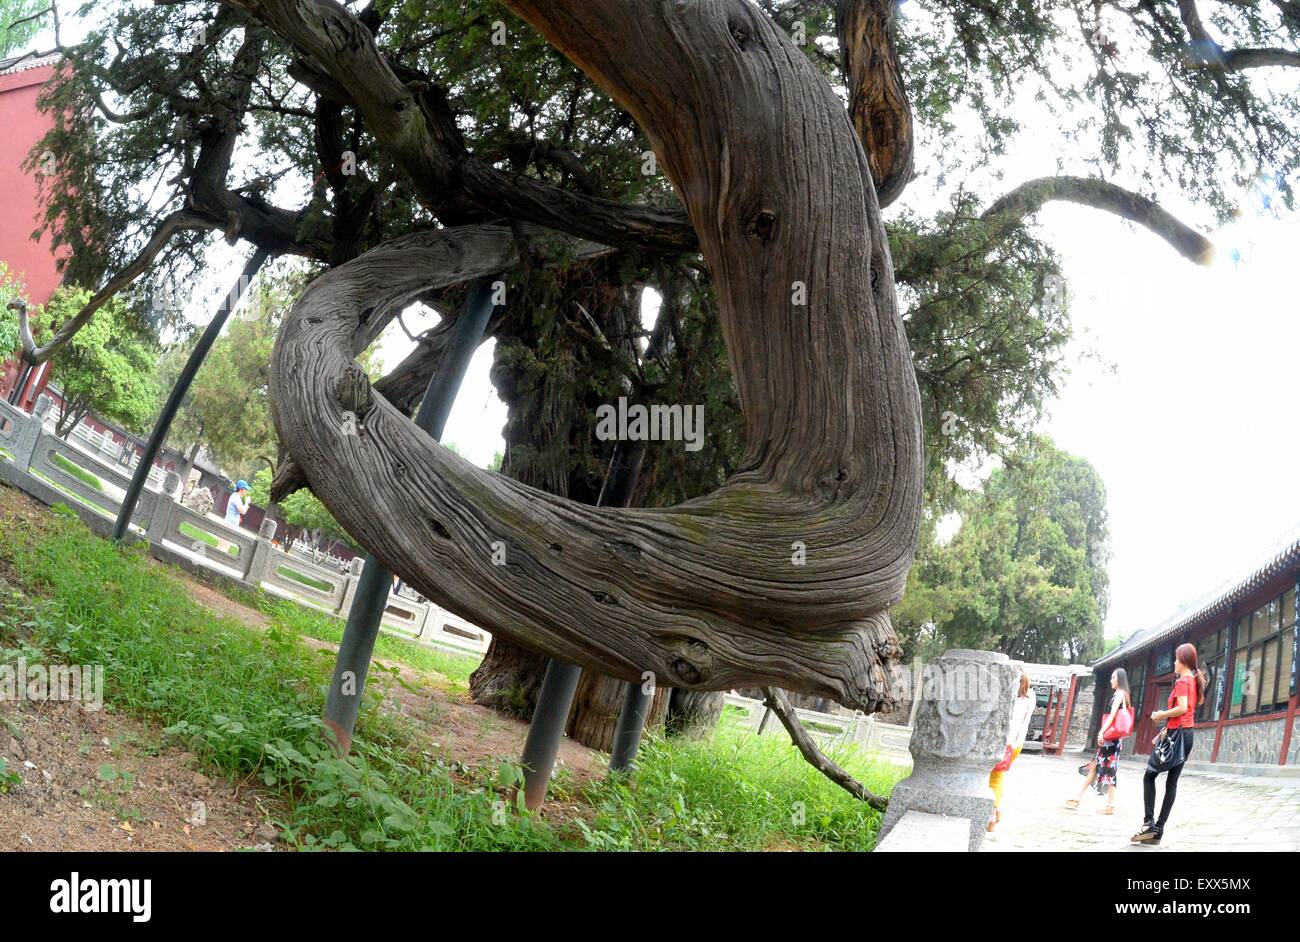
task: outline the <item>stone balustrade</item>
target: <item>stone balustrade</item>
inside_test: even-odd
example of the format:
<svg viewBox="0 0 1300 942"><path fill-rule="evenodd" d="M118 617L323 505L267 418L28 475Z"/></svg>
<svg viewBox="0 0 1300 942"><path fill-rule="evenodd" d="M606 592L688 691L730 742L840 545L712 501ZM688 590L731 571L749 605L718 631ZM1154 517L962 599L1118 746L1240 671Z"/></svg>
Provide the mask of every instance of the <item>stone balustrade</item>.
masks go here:
<svg viewBox="0 0 1300 942"><path fill-rule="evenodd" d="M179 483L176 473L162 473L154 468L132 519L132 532L148 542L151 555L193 571L220 576L244 588L265 591L346 620L364 561L358 558L345 568L336 559L321 566L307 553L284 551L274 545L275 522L267 519L257 535L210 515L200 513L175 501ZM95 533L108 537L131 477L113 456L104 460L103 438L88 428L78 444L60 439L49 431L51 400L42 395L31 415L0 400L0 446L9 457L0 452L0 479L46 504L67 503ZM481 654L488 648L490 634L430 602L391 593L383 619L383 630L432 646L460 653ZM86 473L85 478L68 470L69 464Z"/></svg>

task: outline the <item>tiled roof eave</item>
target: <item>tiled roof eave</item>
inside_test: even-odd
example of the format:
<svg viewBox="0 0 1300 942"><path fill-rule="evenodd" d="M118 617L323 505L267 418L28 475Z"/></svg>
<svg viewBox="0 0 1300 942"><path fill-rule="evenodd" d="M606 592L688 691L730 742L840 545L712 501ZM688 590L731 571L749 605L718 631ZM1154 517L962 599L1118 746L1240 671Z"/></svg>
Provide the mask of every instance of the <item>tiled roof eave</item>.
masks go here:
<svg viewBox="0 0 1300 942"><path fill-rule="evenodd" d="M42 67L55 64L60 60L61 54L57 52L52 52L41 54L33 54L15 57L5 60L0 60L0 76L7 76Z"/></svg>
<svg viewBox="0 0 1300 942"><path fill-rule="evenodd" d="M1122 646L1089 665L1097 670L1149 649L1184 631L1202 624L1231 610L1232 606L1287 570L1294 567L1300 559L1300 540L1298 540L1244 580L1192 613L1178 620L1168 627L1153 632L1131 647Z"/></svg>

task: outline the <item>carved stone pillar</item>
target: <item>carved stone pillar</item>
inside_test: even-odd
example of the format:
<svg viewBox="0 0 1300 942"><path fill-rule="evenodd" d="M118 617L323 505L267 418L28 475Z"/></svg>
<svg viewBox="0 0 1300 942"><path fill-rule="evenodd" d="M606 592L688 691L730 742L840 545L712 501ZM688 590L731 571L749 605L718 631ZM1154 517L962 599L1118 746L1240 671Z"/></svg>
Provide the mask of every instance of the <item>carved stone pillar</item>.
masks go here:
<svg viewBox="0 0 1300 942"><path fill-rule="evenodd" d="M1003 755L1020 667L1000 653L954 648L926 666L922 674L920 697L909 748L914 762L913 773L894 788L880 835L882 840L910 810L969 820L969 851L979 850L993 806L993 795L988 786L988 774Z"/></svg>

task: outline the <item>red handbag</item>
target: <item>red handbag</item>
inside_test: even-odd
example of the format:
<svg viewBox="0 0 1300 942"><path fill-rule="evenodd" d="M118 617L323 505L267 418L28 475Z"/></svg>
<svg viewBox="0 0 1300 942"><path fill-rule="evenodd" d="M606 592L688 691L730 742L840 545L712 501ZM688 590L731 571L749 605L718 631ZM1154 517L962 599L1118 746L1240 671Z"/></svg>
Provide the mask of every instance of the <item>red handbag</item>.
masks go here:
<svg viewBox="0 0 1300 942"><path fill-rule="evenodd" d="M1009 770L1013 757L1013 749L1011 745L1007 744L1002 758L994 767L993 771L1005 772Z"/></svg>
<svg viewBox="0 0 1300 942"><path fill-rule="evenodd" d="M1135 712L1133 708L1121 708L1117 713L1114 721L1103 737L1104 741L1112 741L1122 739L1132 734L1135 720Z"/></svg>

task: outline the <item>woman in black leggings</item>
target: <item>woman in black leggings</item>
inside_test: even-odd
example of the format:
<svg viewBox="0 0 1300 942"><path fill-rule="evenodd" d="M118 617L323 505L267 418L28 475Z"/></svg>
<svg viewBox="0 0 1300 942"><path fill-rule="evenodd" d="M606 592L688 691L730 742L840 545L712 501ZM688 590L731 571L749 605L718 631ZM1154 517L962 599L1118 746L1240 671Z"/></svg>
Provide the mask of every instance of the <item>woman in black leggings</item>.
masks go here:
<svg viewBox="0 0 1300 942"><path fill-rule="evenodd" d="M1159 845L1176 797L1178 781L1193 744L1194 714L1204 697L1205 677L1198 667L1197 651L1194 645L1187 643L1177 648L1175 670L1177 676L1166 709L1153 711L1150 718L1155 722L1169 721L1153 742L1154 748L1144 775L1145 820L1142 829L1130 839L1133 843ZM1166 772L1165 792L1159 817L1154 817L1156 777Z"/></svg>

